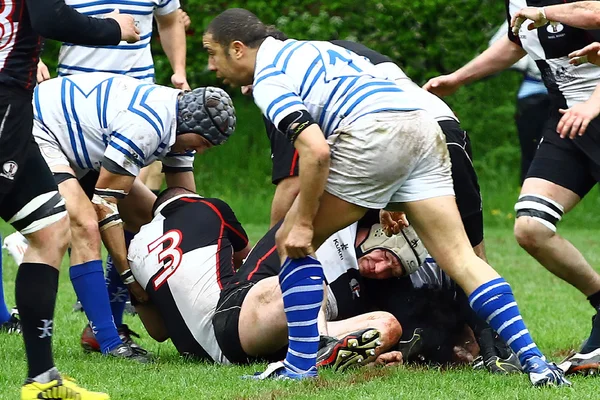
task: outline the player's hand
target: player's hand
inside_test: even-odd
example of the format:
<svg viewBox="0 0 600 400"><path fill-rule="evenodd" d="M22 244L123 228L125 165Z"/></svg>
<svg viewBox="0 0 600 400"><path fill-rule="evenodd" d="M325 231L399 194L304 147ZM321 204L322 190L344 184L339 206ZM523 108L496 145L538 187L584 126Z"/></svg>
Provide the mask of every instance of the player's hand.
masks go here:
<svg viewBox="0 0 600 400"><path fill-rule="evenodd" d="M440 97L452 95L454 93L460 88L461 84L452 73L451 75L443 75L430 79L422 88Z"/></svg>
<svg viewBox="0 0 600 400"><path fill-rule="evenodd" d="M384 210L380 210L380 223L382 226L385 234L389 237L400 232L405 227L409 226L409 223L404 212L392 212Z"/></svg>
<svg viewBox="0 0 600 400"><path fill-rule="evenodd" d="M191 89L188 83L185 75L176 73L171 76L171 82L175 88L183 90L191 90Z"/></svg>
<svg viewBox="0 0 600 400"><path fill-rule="evenodd" d="M314 253L312 246L313 232L313 225L294 224L291 229L284 243L285 250L288 256L293 259L302 258Z"/></svg>
<svg viewBox="0 0 600 400"><path fill-rule="evenodd" d="M568 137L573 140L576 136L582 136L585 132L590 122L600 114L600 105L591 100L585 101L587 102L577 104L567 110L563 109L559 109L559 113L563 114L557 126L557 131L562 139Z"/></svg>
<svg viewBox="0 0 600 400"><path fill-rule="evenodd" d="M549 22L546 18L543 8L531 7L527 7L520 10L514 14L511 20L511 25L512 31L515 36L518 36L520 28L527 19L532 21L527 27L528 30L533 30L545 25Z"/></svg>
<svg viewBox="0 0 600 400"><path fill-rule="evenodd" d="M36 77L37 81L38 84L42 82L51 78L49 71L47 67L44 62L40 59L37 66L37 73Z"/></svg>
<svg viewBox="0 0 600 400"><path fill-rule="evenodd" d="M134 282L127 285L127 286L131 294L135 297L138 302L143 304L144 303L148 302L149 298L147 293L141 286L137 281Z"/></svg>
<svg viewBox="0 0 600 400"><path fill-rule="evenodd" d="M178 9L179 16L180 20L184 26L184 30L188 30L191 24L191 20L189 16L184 10L180 9Z"/></svg>
<svg viewBox="0 0 600 400"><path fill-rule="evenodd" d="M472 354L466 349L462 346L454 346L453 349L453 361L457 363L466 364L470 364L472 363L474 359Z"/></svg>
<svg viewBox="0 0 600 400"><path fill-rule="evenodd" d="M569 56L570 60L569 63L573 65L579 65L585 63L591 63L596 65L600 65L600 43L595 42L590 44L579 50L570 53Z"/></svg>
<svg viewBox="0 0 600 400"><path fill-rule="evenodd" d="M121 31L121 40L130 43L134 43L140 40L140 30L136 26L134 18L130 15L124 14L120 14L119 10L115 9L114 11L106 15L106 18L111 18L117 21L120 27Z"/></svg>
<svg viewBox="0 0 600 400"><path fill-rule="evenodd" d="M378 366L384 366L388 367L402 365L403 363L403 354L399 351L391 351L379 355L374 362L373 365Z"/></svg>

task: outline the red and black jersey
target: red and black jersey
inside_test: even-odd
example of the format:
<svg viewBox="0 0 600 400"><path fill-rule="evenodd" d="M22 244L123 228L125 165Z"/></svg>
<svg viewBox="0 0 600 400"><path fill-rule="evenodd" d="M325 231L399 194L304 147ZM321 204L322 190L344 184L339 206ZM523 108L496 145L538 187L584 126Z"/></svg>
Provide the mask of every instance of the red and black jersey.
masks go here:
<svg viewBox="0 0 600 400"><path fill-rule="evenodd" d="M171 339L180 353L206 358L222 363L227 363L214 337L212 318L222 288L234 276L233 254L244 249L248 242L246 233L230 207L222 200L191 195L174 197L159 207L152 222L144 226L132 241L128 253L131 269L137 281L146 289L152 301L159 309Z"/></svg>

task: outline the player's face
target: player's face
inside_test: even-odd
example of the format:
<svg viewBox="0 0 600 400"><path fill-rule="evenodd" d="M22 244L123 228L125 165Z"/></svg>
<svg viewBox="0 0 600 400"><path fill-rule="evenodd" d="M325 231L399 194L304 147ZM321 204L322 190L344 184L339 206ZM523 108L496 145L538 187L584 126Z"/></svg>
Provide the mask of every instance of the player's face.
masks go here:
<svg viewBox="0 0 600 400"><path fill-rule="evenodd" d="M390 251L379 249L375 249L358 259L359 271L362 276L373 279L386 279L394 277L399 277L403 275L404 271L402 266L396 257Z"/></svg>
<svg viewBox="0 0 600 400"><path fill-rule="evenodd" d="M208 140L201 136L195 133L186 133L177 135L176 143L171 147L171 151L175 153L181 153L189 151L196 151L199 155L207 149L213 146Z"/></svg>
<svg viewBox="0 0 600 400"><path fill-rule="evenodd" d="M241 86L246 85L252 82L253 74L246 71L245 64L246 66L243 50L240 54L239 42L234 42L236 46L232 45L228 47L224 47L214 41L211 34L208 33L203 36L203 45L208 53L208 69L216 73L217 78L221 79L226 84L233 86Z"/></svg>

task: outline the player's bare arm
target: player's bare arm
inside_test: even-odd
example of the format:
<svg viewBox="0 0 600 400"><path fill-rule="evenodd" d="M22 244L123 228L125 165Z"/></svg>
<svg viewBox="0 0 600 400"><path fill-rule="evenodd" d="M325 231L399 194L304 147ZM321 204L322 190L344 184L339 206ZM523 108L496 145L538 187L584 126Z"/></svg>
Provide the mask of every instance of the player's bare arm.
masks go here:
<svg viewBox="0 0 600 400"><path fill-rule="evenodd" d="M186 40L184 22L181 17L179 9L171 13L164 15L155 15L159 34L161 39L161 45L170 62L173 72L171 79L171 83L177 88L187 90L191 90L187 81L186 74Z"/></svg>
<svg viewBox="0 0 600 400"><path fill-rule="evenodd" d="M131 272L127 258L127 250L124 235L123 224L118 209L118 202L126 196L132 188L135 177L126 175L120 175L110 172L104 168L101 168L100 175L96 184L94 195L92 201L98 217L99 226L103 242L113 259L114 264L125 283L138 301L143 302L147 301L148 297L146 292L135 280Z"/></svg>
<svg viewBox="0 0 600 400"><path fill-rule="evenodd" d="M574 27L584 29L596 29L600 28L600 4L596 1L583 1L571 3L560 4L543 7L527 7L520 10L514 15L511 21L511 27L517 28L527 21L532 21L527 25L527 29L532 30L551 22L559 22Z"/></svg>
<svg viewBox="0 0 600 400"><path fill-rule="evenodd" d="M523 57L526 53L519 45L509 40L508 37L504 37L493 44L482 53L465 65L453 73L448 75L444 75L430 79L422 88L439 96L444 96L451 95L462 86L499 72L511 66Z"/></svg>
<svg viewBox="0 0 600 400"><path fill-rule="evenodd" d="M284 227L289 226L289 232L285 241L285 248L289 257L294 258L304 257L314 252L311 244L313 237L313 221L319 206L320 197L323 194L329 171L330 149L319 126L313 123L302 131L298 136L294 144L299 153L300 165L300 189L297 201L297 206L290 211L286 216ZM300 127L291 127L292 130Z"/></svg>

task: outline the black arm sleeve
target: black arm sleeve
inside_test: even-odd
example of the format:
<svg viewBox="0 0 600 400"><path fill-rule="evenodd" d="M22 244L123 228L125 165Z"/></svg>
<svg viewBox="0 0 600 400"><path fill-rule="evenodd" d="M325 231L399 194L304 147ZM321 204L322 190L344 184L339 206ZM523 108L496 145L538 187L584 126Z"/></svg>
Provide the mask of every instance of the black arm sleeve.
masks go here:
<svg viewBox="0 0 600 400"><path fill-rule="evenodd" d="M118 22L112 18L104 19L89 17L78 12L72 8L65 4L64 0L26 0L32 27L37 33L44 37L64 42L87 45L115 45L119 43L121 39L121 31Z"/></svg>

